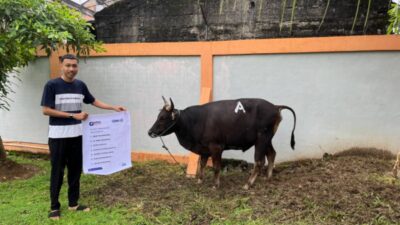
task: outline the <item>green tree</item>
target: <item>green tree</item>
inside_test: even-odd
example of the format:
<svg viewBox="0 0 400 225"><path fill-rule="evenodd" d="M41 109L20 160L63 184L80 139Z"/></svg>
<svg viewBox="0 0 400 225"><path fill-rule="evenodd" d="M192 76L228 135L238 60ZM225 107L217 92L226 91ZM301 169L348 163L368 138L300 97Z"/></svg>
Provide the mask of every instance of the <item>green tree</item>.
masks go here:
<svg viewBox="0 0 400 225"><path fill-rule="evenodd" d="M400 34L400 29L399 31L400 25L400 11L399 7L400 7L398 3L392 3L390 8L388 12L389 18L389 25L387 29L387 34Z"/></svg>
<svg viewBox="0 0 400 225"><path fill-rule="evenodd" d="M9 110L10 100L7 96L12 90L12 76L18 76L18 69L27 65L36 58L36 50L39 48L44 49L49 56L53 50L54 51L60 48L65 48L67 52L74 51L78 55L88 55L90 50L98 52L104 50L91 32L92 26L81 17L80 13L67 7L56 1L52 2L45 0L0 0L0 110ZM0 136L0 160L5 158L4 148Z"/></svg>

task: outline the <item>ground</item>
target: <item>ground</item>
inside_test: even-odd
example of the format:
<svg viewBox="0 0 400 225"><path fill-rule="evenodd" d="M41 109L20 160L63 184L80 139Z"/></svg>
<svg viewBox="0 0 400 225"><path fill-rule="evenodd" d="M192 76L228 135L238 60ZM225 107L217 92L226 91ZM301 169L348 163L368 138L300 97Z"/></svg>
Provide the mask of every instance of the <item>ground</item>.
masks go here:
<svg viewBox="0 0 400 225"><path fill-rule="evenodd" d="M392 177L391 170L396 157L390 152L374 149L352 149L332 155L326 154L320 159L310 159L277 164L272 179L268 180L265 175L261 176L250 190L241 189L248 178L252 165L247 168L241 162L225 161L225 167L221 177L221 187L216 190L212 188L212 169L207 169L204 184L197 184L196 180L186 178L181 166L161 162L135 163L132 168L109 176L83 176L81 196L84 201L99 211L107 210L105 217L109 214L121 216L122 220L113 223L148 224L396 224L400 219L400 181ZM98 215L93 214L91 220L100 220ZM117 213L122 210L121 215Z"/></svg>
<svg viewBox="0 0 400 225"><path fill-rule="evenodd" d="M38 168L34 166L30 165L22 165L8 159L4 160L6 161L0 161L0 182L18 179L27 179L33 176L38 170Z"/></svg>
<svg viewBox="0 0 400 225"><path fill-rule="evenodd" d="M107 205L118 204L128 204L140 200L144 211L155 216L165 207L175 211L183 211L195 201L202 201L202 198L215 199L217 206L221 200L231 199L232 203L222 203L229 205L221 206L233 211L238 207L251 208L252 214L247 216L255 219L267 216L272 223L286 223L300 219L314 217L318 220L318 224L325 223L329 224L336 223L367 223L376 220L400 221L400 187L390 175L390 171L393 165L394 155L388 152L374 149L353 149L333 155L325 154L322 159L304 160L278 164L275 169L273 179L267 180L265 175L259 178L252 189L248 191L241 189L249 175L250 170L244 171L238 168L222 173L220 190L212 190L212 175L210 170L206 178L208 182L198 185L195 180L185 178L180 170L172 172L154 169L158 167L135 168L125 171L110 181L103 187L89 193L98 197L98 201ZM191 221L196 224L207 224L214 220L213 210L208 211L204 210L189 212ZM193 195L198 197L193 199Z"/></svg>

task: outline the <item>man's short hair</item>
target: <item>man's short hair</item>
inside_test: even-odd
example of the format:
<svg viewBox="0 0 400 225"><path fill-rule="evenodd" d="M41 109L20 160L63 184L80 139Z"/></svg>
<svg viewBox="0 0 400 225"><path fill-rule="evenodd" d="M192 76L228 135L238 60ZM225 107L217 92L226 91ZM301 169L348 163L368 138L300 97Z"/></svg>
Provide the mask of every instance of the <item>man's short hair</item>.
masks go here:
<svg viewBox="0 0 400 225"><path fill-rule="evenodd" d="M70 59L77 60L78 64L79 63L79 59L73 54L66 54L64 55L59 57L60 62L61 62L62 64L65 59Z"/></svg>

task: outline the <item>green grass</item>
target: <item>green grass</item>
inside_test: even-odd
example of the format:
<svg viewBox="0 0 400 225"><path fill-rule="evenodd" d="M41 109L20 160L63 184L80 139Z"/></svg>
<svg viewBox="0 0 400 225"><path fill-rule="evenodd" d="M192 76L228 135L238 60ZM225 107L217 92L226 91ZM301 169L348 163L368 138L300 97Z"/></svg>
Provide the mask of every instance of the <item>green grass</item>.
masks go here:
<svg viewBox="0 0 400 225"><path fill-rule="evenodd" d="M132 213L127 209L117 206L107 208L90 205L95 209L90 213L78 212L71 212L67 210L67 202L66 181L63 185L60 196L60 201L62 205L62 219L58 221L52 221L47 218L49 207L49 176L50 168L49 161L40 159L35 159L12 155L9 158L19 163L37 165L42 170L37 175L27 180L19 180L0 183L0 224L4 225L27 224L118 224L146 224L144 218L140 216L128 216ZM97 182L98 178L94 176L83 176L81 181L83 190L88 189ZM81 202L94 202L89 199L81 198Z"/></svg>
<svg viewBox="0 0 400 225"><path fill-rule="evenodd" d="M30 156L12 154L7 157L12 160L22 164L31 164L40 168L40 172L30 179L24 180L17 180L0 183L0 225L31 224L148 224L187 224L189 220L194 224L271 224L265 219L257 219L252 217L252 209L249 205L249 198L239 196L234 198L224 199L220 201L216 201L201 194L197 194L185 189L179 194L181 196L166 195L166 197L174 198L179 204L179 198L186 202L183 208L178 212L170 206L161 203L151 202L144 202L146 198L127 204L107 206L99 202L95 196L82 193L89 193L97 188L101 187L111 180L118 179L119 174L106 177L102 176L82 175L81 181L81 195L80 202L88 205L92 208L92 212L72 212L67 209L67 184L65 179L61 190L60 197L62 216L59 221L52 221L47 218L49 207L49 183L50 161L32 156ZM161 169L157 166L165 166L165 163L150 162L148 163L135 163L135 167L147 169L149 167L156 170ZM159 211L156 213L147 213L144 204L159 204ZM172 173L177 173L180 169L177 167L163 168ZM188 205L187 203L188 197L194 200Z"/></svg>

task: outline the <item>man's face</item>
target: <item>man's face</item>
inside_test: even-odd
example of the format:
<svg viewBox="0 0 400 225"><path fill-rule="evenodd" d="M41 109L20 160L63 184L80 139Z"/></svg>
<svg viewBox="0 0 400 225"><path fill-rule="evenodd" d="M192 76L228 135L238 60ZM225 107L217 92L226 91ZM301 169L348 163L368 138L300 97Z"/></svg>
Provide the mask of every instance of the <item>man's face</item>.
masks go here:
<svg viewBox="0 0 400 225"><path fill-rule="evenodd" d="M62 65L61 69L63 74L67 79L72 80L73 80L76 75L78 71L78 64L77 60L73 59L64 59L63 63L62 61Z"/></svg>

